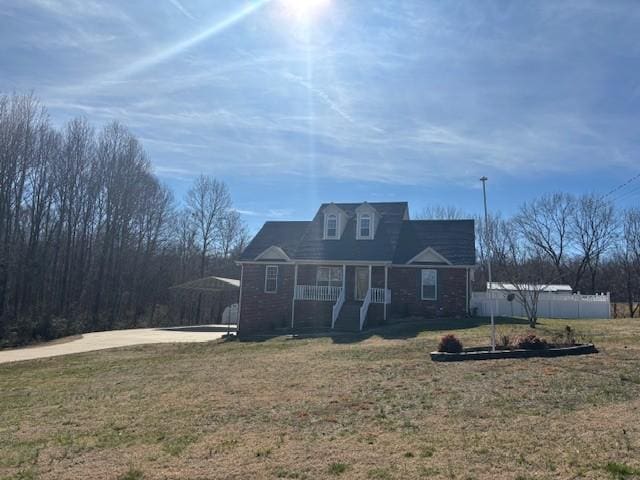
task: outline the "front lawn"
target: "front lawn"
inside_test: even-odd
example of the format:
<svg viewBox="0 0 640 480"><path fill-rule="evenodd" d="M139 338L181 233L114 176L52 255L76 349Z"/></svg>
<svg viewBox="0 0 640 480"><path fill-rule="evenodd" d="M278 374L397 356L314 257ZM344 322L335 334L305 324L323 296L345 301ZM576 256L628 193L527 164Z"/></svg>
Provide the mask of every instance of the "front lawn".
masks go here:
<svg viewBox="0 0 640 480"><path fill-rule="evenodd" d="M487 344L489 329L475 320L441 321L422 329L411 325L391 327L366 336L291 340L279 338L257 343L155 345L105 351L0 366L0 478L185 479L297 479L338 478L359 479L632 478L640 473L640 320L627 319L600 321L543 321L535 333L549 337L569 324L599 347L600 354L550 359L508 360L438 364L428 359L440 336L451 327L466 346ZM500 333L528 331L527 325L502 321Z"/></svg>

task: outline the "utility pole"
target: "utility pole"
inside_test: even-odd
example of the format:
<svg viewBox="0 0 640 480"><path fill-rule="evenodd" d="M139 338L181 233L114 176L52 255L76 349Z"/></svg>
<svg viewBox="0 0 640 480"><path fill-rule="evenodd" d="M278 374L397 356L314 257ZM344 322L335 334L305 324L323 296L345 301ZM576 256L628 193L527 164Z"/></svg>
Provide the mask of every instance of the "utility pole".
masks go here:
<svg viewBox="0 0 640 480"><path fill-rule="evenodd" d="M480 178L483 188L484 210L484 214L485 222L484 229L487 252L488 285L490 309L491 325L491 347L492 351L495 351L496 340L495 329L494 311L492 282L491 259L491 248L488 233L488 212L487 208L486 185L487 177L484 176Z"/></svg>

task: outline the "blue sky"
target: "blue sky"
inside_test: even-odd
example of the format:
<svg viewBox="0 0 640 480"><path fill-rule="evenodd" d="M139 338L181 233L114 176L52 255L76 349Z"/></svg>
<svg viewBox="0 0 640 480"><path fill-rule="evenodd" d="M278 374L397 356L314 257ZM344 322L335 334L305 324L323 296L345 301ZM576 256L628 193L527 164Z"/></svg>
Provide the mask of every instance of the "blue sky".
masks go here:
<svg viewBox="0 0 640 480"><path fill-rule="evenodd" d="M508 213L543 191L606 192L640 172L640 7L636 1L568 1L296 0L135 0L0 0L0 93L34 91L47 106L56 125L81 114L98 126L113 120L123 121L142 139L158 176L181 196L198 173L216 176L229 184L235 202L254 232L265 220L308 219L321 201L409 201L414 213L431 204L453 204L473 214L481 211L480 175L488 175L490 208ZM612 197L621 205L640 203L640 180ZM307 2L311 10L300 10L299 2Z"/></svg>

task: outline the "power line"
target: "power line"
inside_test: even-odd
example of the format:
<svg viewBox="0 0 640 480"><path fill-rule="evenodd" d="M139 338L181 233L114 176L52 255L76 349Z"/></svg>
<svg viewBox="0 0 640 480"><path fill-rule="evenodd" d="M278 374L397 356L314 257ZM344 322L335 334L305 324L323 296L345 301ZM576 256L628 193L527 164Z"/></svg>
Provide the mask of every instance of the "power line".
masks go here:
<svg viewBox="0 0 640 480"><path fill-rule="evenodd" d="M631 190L623 192L613 198L612 197L612 202L616 202L625 199L632 197L637 193L640 193L640 186L637 186Z"/></svg>
<svg viewBox="0 0 640 480"><path fill-rule="evenodd" d="M640 178L640 173L638 173L638 174L628 179L628 180L614 188L604 195L601 199L605 199L614 193L624 188L630 184L634 181Z"/></svg>

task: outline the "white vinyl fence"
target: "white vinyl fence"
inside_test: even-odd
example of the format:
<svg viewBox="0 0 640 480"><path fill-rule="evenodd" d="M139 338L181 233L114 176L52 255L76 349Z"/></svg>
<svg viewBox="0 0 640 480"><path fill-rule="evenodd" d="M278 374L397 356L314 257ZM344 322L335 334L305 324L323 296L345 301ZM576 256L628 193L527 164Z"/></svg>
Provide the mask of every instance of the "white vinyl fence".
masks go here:
<svg viewBox="0 0 640 480"><path fill-rule="evenodd" d="M541 318L585 319L596 318L611 318L610 294L587 295L577 294L559 294L542 292L539 297L537 312L537 316ZM490 316L490 303L492 294L494 305L493 312L495 316L523 317L527 315L517 296L509 302L507 292L472 292L471 309L477 309L478 316Z"/></svg>

